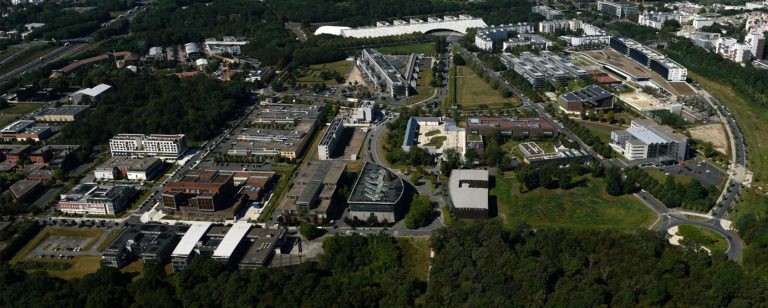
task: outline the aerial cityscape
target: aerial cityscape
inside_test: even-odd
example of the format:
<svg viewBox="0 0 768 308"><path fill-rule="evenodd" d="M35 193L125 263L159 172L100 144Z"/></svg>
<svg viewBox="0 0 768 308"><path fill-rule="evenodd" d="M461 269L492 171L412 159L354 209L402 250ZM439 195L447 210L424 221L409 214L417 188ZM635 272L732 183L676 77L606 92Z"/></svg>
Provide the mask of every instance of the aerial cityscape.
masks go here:
<svg viewBox="0 0 768 308"><path fill-rule="evenodd" d="M730 0L655 1L407 0L208 0L0 0L0 307L380 307L707 306L764 307L768 301L768 147L763 135L768 133L768 1Z"/></svg>

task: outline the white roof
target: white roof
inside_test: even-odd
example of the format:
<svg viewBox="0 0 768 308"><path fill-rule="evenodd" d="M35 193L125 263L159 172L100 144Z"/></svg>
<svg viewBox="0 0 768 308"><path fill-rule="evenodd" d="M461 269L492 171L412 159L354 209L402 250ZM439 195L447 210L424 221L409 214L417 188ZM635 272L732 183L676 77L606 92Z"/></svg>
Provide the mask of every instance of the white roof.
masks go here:
<svg viewBox="0 0 768 308"><path fill-rule="evenodd" d="M214 252L213 255L214 258L228 258L232 255L234 251L241 241L253 225L249 223L239 222L234 224L225 235L221 242Z"/></svg>
<svg viewBox="0 0 768 308"><path fill-rule="evenodd" d="M335 35L339 36L342 35L342 30L351 29L350 27L340 26L321 26L315 31L314 35L318 35L325 34Z"/></svg>
<svg viewBox="0 0 768 308"><path fill-rule="evenodd" d="M485 187L469 187L469 184L465 183L459 187L460 182L465 180L480 181L484 181L488 184L489 178L489 174L488 170L452 170L449 181L449 193L454 206L458 208L469 208L488 209L488 186L486 183Z"/></svg>
<svg viewBox="0 0 768 308"><path fill-rule="evenodd" d="M212 224L211 222L194 222L190 227L184 235L172 253L172 256L189 256L194 249L199 240L203 237Z"/></svg>
<svg viewBox="0 0 768 308"><path fill-rule="evenodd" d="M626 129L626 130L636 138L640 140L646 144L665 143L669 142L667 139L644 127L631 127Z"/></svg>
<svg viewBox="0 0 768 308"><path fill-rule="evenodd" d="M84 94L93 97L95 97L99 95L105 91L111 88L111 86L106 84L100 84L92 88L88 88L82 89L76 92L75 94Z"/></svg>

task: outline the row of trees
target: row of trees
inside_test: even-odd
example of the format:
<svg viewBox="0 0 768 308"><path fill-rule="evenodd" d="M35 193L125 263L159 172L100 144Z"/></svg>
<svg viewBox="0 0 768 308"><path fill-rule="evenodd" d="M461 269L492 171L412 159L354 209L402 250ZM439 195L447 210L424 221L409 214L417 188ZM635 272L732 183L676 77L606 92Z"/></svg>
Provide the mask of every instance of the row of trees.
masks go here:
<svg viewBox="0 0 768 308"><path fill-rule="evenodd" d="M609 158L613 156L613 152L611 148L600 140L597 136L593 134L590 130L571 119L566 115L560 115L559 118L560 122L564 125L565 128L572 132L595 151L605 158Z"/></svg>
<svg viewBox="0 0 768 308"><path fill-rule="evenodd" d="M580 184L583 180L577 181L576 178L591 173L593 177L602 177L604 174L604 169L600 163L594 163L586 164L582 161L573 161L566 167L561 167L557 164L549 164L538 168L528 165L523 165L517 169L515 173L519 182L523 184L528 191L541 187L548 189L555 189L559 188L566 189L570 189Z"/></svg>

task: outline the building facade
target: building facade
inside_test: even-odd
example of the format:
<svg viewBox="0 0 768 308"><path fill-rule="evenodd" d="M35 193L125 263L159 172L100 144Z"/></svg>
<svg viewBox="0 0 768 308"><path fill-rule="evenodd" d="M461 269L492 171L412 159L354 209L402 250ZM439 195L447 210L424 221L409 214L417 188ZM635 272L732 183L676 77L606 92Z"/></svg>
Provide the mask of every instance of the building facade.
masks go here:
<svg viewBox="0 0 768 308"><path fill-rule="evenodd" d="M154 134L150 135L138 134L119 134L109 140L110 149L112 156L118 156L139 158L144 157L156 157L168 161L174 161L180 157L187 149L185 134L167 135Z"/></svg>

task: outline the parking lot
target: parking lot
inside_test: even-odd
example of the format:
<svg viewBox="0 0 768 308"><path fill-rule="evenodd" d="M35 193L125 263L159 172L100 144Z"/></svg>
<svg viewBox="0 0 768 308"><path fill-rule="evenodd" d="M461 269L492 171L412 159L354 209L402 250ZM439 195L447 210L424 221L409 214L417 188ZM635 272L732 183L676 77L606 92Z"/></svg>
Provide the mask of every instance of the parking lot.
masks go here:
<svg viewBox="0 0 768 308"><path fill-rule="evenodd" d="M686 162L685 166L679 165L672 165L659 167L658 169L666 174L679 175L686 175L698 180L705 185L719 186L722 182L725 176L725 175L721 170L706 162L697 158Z"/></svg>

